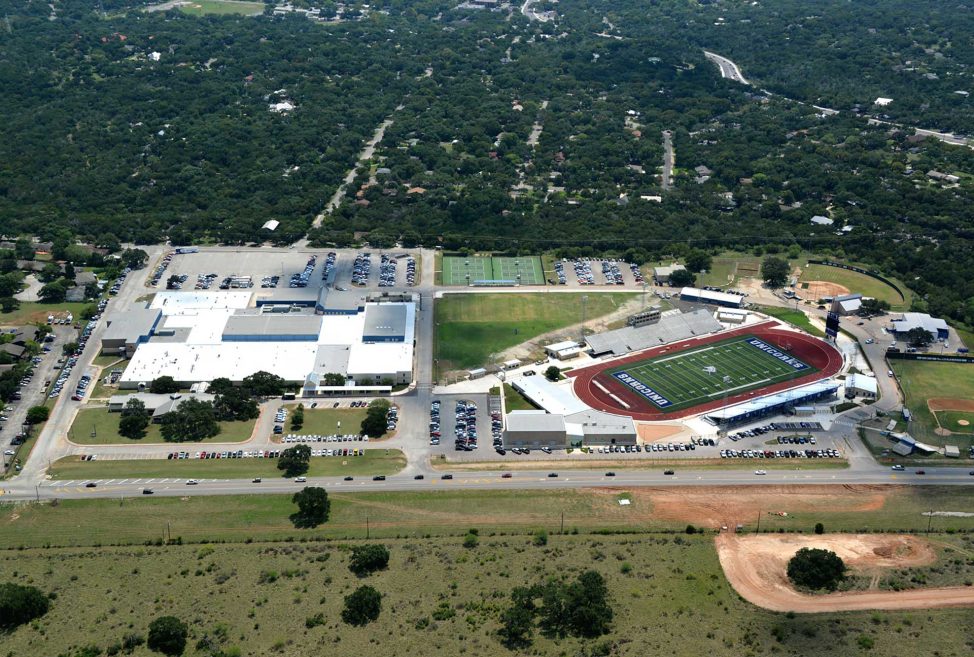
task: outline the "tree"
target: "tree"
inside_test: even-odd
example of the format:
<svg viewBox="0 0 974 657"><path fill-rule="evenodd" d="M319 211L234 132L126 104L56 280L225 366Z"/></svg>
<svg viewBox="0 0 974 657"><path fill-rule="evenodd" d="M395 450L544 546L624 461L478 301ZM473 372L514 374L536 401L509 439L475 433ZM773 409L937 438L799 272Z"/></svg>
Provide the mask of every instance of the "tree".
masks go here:
<svg viewBox="0 0 974 657"><path fill-rule="evenodd" d="M155 619L149 625L147 640L147 646L151 650L172 656L181 655L185 649L188 632L187 625L174 616L164 616Z"/></svg>
<svg viewBox="0 0 974 657"><path fill-rule="evenodd" d="M235 387L229 378L224 377L219 377L212 380L207 387L206 391L211 394L218 395L226 394L227 392Z"/></svg>
<svg viewBox="0 0 974 657"><path fill-rule="evenodd" d="M46 614L49 608L49 598L36 588L12 583L0 584L0 628L10 630L29 622Z"/></svg>
<svg viewBox="0 0 974 657"><path fill-rule="evenodd" d="M378 544L370 544L366 545L352 547L352 554L349 563L349 567L352 572L361 577L386 568L388 565L390 554L388 550L384 545Z"/></svg>
<svg viewBox="0 0 974 657"><path fill-rule="evenodd" d="M695 273L705 271L710 269L712 262L711 256L705 251L698 249L693 249L687 256L685 260L685 265L688 270Z"/></svg>
<svg viewBox="0 0 974 657"><path fill-rule="evenodd" d="M71 355L78 351L79 345L76 341L66 342L62 347L62 353L67 356Z"/></svg>
<svg viewBox="0 0 974 657"><path fill-rule="evenodd" d="M163 375L151 381L149 389L149 393L160 394L170 394L179 392L180 386L171 376Z"/></svg>
<svg viewBox="0 0 974 657"><path fill-rule="evenodd" d="M291 429L295 431L300 430L303 425L304 419L304 409L303 404L298 404L292 413L291 418Z"/></svg>
<svg viewBox="0 0 974 657"><path fill-rule="evenodd" d="M286 382L279 376L263 371L258 371L242 380L242 386L249 391L252 396L259 397L268 397L279 396L283 394Z"/></svg>
<svg viewBox="0 0 974 657"><path fill-rule="evenodd" d="M916 326L918 327L911 328L907 333L907 341L909 346L919 348L923 348L930 344L933 341L934 337L931 333L922 327Z"/></svg>
<svg viewBox="0 0 974 657"><path fill-rule="evenodd" d="M62 278L62 269L57 263L50 262L45 264L42 270L37 275L37 277L41 282L48 283L55 281Z"/></svg>
<svg viewBox="0 0 974 657"><path fill-rule="evenodd" d="M324 488L316 487L305 487L304 489L294 494L292 500L298 507L298 511L291 516L291 520L296 527L308 528L315 527L327 521L330 513L330 501Z"/></svg>
<svg viewBox="0 0 974 657"><path fill-rule="evenodd" d="M217 419L223 421L243 421L256 418L259 414L258 404L250 397L244 389L231 386L229 389L224 390L214 398L214 409Z"/></svg>
<svg viewBox="0 0 974 657"><path fill-rule="evenodd" d="M378 619L381 609L381 594L374 588L366 585L359 588L344 598L344 607L341 613L343 621L351 625L362 626Z"/></svg>
<svg viewBox="0 0 974 657"><path fill-rule="evenodd" d="M823 589L834 591L838 585L845 577L846 567L842 559L833 552L828 550L813 548L800 548L788 563L787 572L789 579L798 586L816 590Z"/></svg>
<svg viewBox="0 0 974 657"><path fill-rule="evenodd" d="M574 636L595 637L607 633L613 617L613 610L608 604L608 591L603 577L595 571L584 571L574 582L567 583L559 580L552 580L541 586L540 593L542 604L540 611L540 622L542 627L549 635L558 636L570 635Z"/></svg>
<svg viewBox="0 0 974 657"><path fill-rule="evenodd" d="M0 300L0 312L6 313L10 313L14 312L20 308L20 301L13 297L2 297Z"/></svg>
<svg viewBox="0 0 974 657"><path fill-rule="evenodd" d="M761 273L762 279L768 288L774 290L782 288L787 284L790 273L790 267L787 261L774 256L766 256L762 262L761 269Z"/></svg>
<svg viewBox="0 0 974 657"><path fill-rule="evenodd" d="M345 384L346 380L346 376L340 373L325 373L321 379L323 385L330 386L341 386Z"/></svg>
<svg viewBox="0 0 974 657"><path fill-rule="evenodd" d="M679 287L693 286L695 283L695 275L688 270L684 269L685 270L677 270L671 273L669 279L670 286Z"/></svg>
<svg viewBox="0 0 974 657"><path fill-rule="evenodd" d="M814 528L814 532L815 534L820 535L824 533L824 527L823 523L820 522L815 524Z"/></svg>
<svg viewBox="0 0 974 657"><path fill-rule="evenodd" d="M517 587L511 592L512 605L502 613L500 618L501 626L499 634L504 645L510 649L523 648L529 645L533 634L535 609L534 600L535 593L532 589L524 587Z"/></svg>
<svg viewBox="0 0 974 657"><path fill-rule="evenodd" d="M50 414L50 408L40 405L38 406L34 406L29 408L26 415L26 423L33 425L40 424L46 421Z"/></svg>
<svg viewBox="0 0 974 657"><path fill-rule="evenodd" d="M387 400L378 399L370 402L366 415L361 424L360 434L368 435L371 439L380 437L386 433L388 424L388 411L391 405Z"/></svg>
<svg viewBox="0 0 974 657"><path fill-rule="evenodd" d="M64 279L59 279L43 286L38 293L39 298L46 303L59 303L65 300L68 287L68 282Z"/></svg>
<svg viewBox="0 0 974 657"><path fill-rule="evenodd" d="M311 452L310 446L303 444L299 444L283 450L277 464L278 469L284 471L284 476L291 477L305 474L308 471Z"/></svg>
<svg viewBox="0 0 974 657"><path fill-rule="evenodd" d="M859 314L863 316L870 316L881 315L890 309L889 301L872 298L863 298L860 305Z"/></svg>
<svg viewBox="0 0 974 657"><path fill-rule="evenodd" d="M552 365L545 369L544 375L546 379L553 382L558 381L561 376L560 369L556 366Z"/></svg>
<svg viewBox="0 0 974 657"><path fill-rule="evenodd" d="M130 439L140 439L144 437L147 428L150 422L150 416L144 404L141 400L133 398L127 401L122 411L119 423L119 434Z"/></svg>
<svg viewBox="0 0 974 657"><path fill-rule="evenodd" d="M143 268L146 264L148 260L148 255L144 250L135 248L137 249L125 249L120 256L121 260L125 266L135 270Z"/></svg>
<svg viewBox="0 0 974 657"><path fill-rule="evenodd" d="M164 440L174 442L199 441L216 435L221 431L217 422L212 403L191 398L182 402L175 410L168 413L162 418L161 434Z"/></svg>

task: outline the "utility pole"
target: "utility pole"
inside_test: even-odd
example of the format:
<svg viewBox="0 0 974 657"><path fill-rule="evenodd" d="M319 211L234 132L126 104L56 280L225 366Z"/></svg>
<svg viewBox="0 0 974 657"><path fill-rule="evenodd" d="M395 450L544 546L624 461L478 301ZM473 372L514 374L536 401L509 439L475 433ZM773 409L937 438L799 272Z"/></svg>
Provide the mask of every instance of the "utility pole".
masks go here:
<svg viewBox="0 0 974 657"><path fill-rule="evenodd" d="M759 508L757 520L757 526L756 533L760 533L760 523L762 511Z"/></svg>
<svg viewBox="0 0 974 657"><path fill-rule="evenodd" d="M928 521L927 532L929 534L931 530L931 527L933 515L932 509L929 513L928 517Z"/></svg>
<svg viewBox="0 0 974 657"><path fill-rule="evenodd" d="M564 535L564 511L562 511L561 514L561 526L560 533Z"/></svg>
<svg viewBox="0 0 974 657"><path fill-rule="evenodd" d="M366 538L369 539L370 537L369 519L367 513L366 514L365 518L366 520L367 534Z"/></svg>
<svg viewBox="0 0 974 657"><path fill-rule="evenodd" d="M39 502L39 484L35 484L35 489L36 501Z"/></svg>
<svg viewBox="0 0 974 657"><path fill-rule="evenodd" d="M171 522L167 520L167 542L171 544Z"/></svg>

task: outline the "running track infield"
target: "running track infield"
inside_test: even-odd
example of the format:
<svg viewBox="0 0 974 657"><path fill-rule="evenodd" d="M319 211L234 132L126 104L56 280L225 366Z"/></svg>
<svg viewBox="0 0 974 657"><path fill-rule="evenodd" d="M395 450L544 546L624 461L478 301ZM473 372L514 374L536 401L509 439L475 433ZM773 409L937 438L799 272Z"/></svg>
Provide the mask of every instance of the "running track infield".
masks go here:
<svg viewBox="0 0 974 657"><path fill-rule="evenodd" d="M801 386L833 376L842 368L842 356L833 346L823 340L782 327L778 322L770 321L653 348L566 373L573 378L573 390L580 399L593 408L643 421L659 421L683 418L766 395ZM672 404L679 407L670 410L657 406L641 393L616 378L612 373L629 369L637 372L641 362L698 350L706 345L753 337L809 365L809 373L758 387L749 387L735 394L732 390L725 399L722 394L716 399L688 406Z"/></svg>

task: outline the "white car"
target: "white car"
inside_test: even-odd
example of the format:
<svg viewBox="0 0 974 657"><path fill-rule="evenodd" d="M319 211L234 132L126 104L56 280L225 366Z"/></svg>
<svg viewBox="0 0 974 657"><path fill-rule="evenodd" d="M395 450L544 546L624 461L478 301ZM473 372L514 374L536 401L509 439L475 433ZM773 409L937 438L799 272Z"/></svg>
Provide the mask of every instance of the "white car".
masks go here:
<svg viewBox="0 0 974 657"><path fill-rule="evenodd" d="M200 482L194 479L190 479L186 481L186 485L196 485Z"/></svg>
<svg viewBox="0 0 974 657"><path fill-rule="evenodd" d="M756 470L754 474L757 475L766 475L768 471L764 470Z"/></svg>

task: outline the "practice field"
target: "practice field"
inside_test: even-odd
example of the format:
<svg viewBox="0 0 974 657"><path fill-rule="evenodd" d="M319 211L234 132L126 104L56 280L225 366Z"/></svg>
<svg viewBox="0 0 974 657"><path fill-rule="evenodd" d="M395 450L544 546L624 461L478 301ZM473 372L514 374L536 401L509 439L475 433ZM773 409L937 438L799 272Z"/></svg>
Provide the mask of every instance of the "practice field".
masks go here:
<svg viewBox="0 0 974 657"><path fill-rule="evenodd" d="M806 363L754 336L745 335L709 344L675 354L652 358L609 370L607 374L628 386L665 412L674 411L721 398L726 394L744 392L763 386L790 380L817 371Z"/></svg>
<svg viewBox="0 0 974 657"><path fill-rule="evenodd" d="M842 356L828 343L805 334L783 329L775 321L655 348L604 363L571 371L568 375L574 377L573 390L590 407L647 421L669 419L700 413L833 376L842 366Z"/></svg>
<svg viewBox="0 0 974 657"><path fill-rule="evenodd" d="M263 13L264 3L248 2L236 0L191 0L178 6L182 12L194 15L217 14L221 15L230 14L257 15Z"/></svg>
<svg viewBox="0 0 974 657"><path fill-rule="evenodd" d="M808 265L803 271L800 280L802 284L811 281L820 281L840 285L846 288L852 293L860 293L865 296L887 301L894 308L903 306L906 301L896 290L885 283L870 276L846 269L824 265Z"/></svg>
<svg viewBox="0 0 974 657"><path fill-rule="evenodd" d="M510 281L514 284L519 283L525 285L541 285L545 283L541 260L539 256L495 257L473 256L469 257L455 256L443 256L442 261L442 280L444 285L466 285L481 281Z"/></svg>

